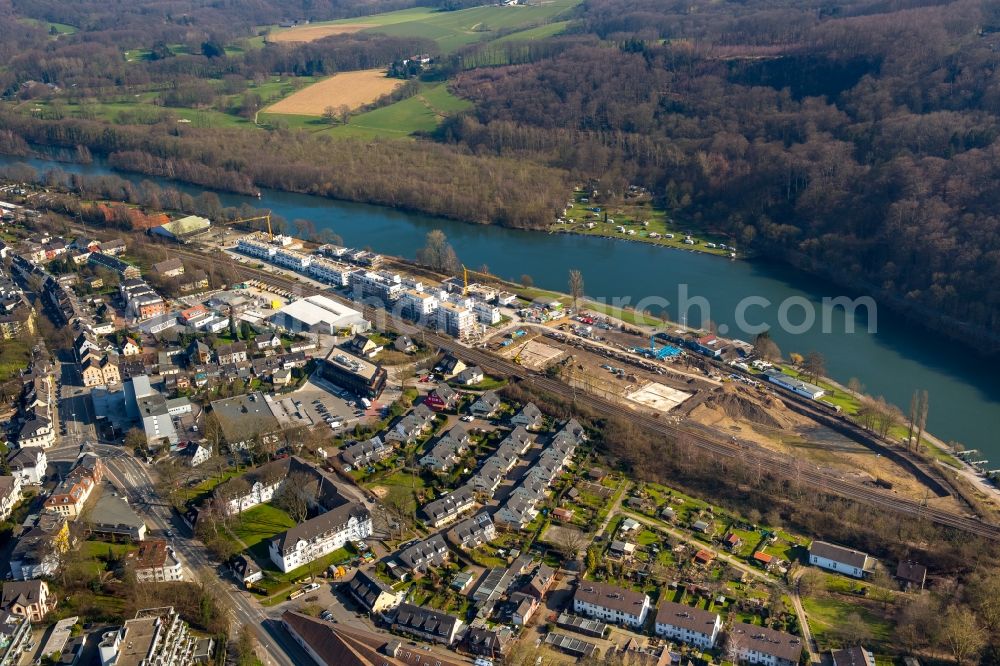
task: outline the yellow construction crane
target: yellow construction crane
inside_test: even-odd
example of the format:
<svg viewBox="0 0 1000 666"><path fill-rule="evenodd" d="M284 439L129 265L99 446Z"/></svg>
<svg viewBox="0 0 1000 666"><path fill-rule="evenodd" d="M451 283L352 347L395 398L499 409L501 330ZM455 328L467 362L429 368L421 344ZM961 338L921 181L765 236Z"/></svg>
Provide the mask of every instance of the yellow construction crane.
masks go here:
<svg viewBox="0 0 1000 666"><path fill-rule="evenodd" d="M516 365L522 365L522 360L521 362L522 354L525 349L531 341L530 338L520 347L515 355L512 360Z"/></svg>
<svg viewBox="0 0 1000 666"><path fill-rule="evenodd" d="M471 272L474 276L481 276L487 279L494 277L482 272L469 269L463 264L462 266L463 276L463 297L468 295L468 290L469 282L468 277Z"/></svg>
<svg viewBox="0 0 1000 666"><path fill-rule="evenodd" d="M230 222L230 224L234 224L258 221L262 220L266 221L268 234L269 239L273 240L273 234L271 224L271 213L269 210L266 214L258 216L237 219Z"/></svg>

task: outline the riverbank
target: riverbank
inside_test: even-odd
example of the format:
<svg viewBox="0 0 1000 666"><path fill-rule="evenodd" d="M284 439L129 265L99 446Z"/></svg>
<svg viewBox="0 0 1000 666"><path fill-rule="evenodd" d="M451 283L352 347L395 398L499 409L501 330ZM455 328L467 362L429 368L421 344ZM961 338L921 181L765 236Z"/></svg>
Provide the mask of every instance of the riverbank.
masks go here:
<svg viewBox="0 0 1000 666"><path fill-rule="evenodd" d="M569 270L581 269L585 280L585 293L596 302L634 306L642 301L652 302L650 314L673 321L680 321L680 288L691 298L702 298L708 307L704 312L696 305L687 312L687 323L695 327L708 317L718 326L727 325L732 336L753 340L753 334L741 335L735 314L740 304L750 297L766 299L770 306L749 311L749 322L769 326L771 336L785 354L818 351L826 357L828 374L845 386L852 377L865 378L866 392L905 408L914 390L927 389L930 393L928 428L943 440L961 442L966 448L978 448L989 458L1000 458L1000 444L993 435L1000 427L1000 375L983 371L992 361L935 336L884 310L878 312L877 326L868 333L865 308L854 313L833 309L827 326L816 325L791 331L782 328L776 313L781 303L798 302L820 314L824 298L843 293L830 283L772 261L759 259L728 261L697 252L669 252L647 243L621 243L598 237L540 233L491 225L474 225L392 209L265 189L261 199L218 192L221 206L266 208L288 220L308 219L320 233L333 232L346 244L412 260L430 230L442 230L464 264L475 268L488 264L489 272L520 288L521 275L529 275L539 298L567 291ZM0 166L27 164L40 172L57 166L69 173L98 177L116 175L139 187L144 180L196 198L205 190L173 181L112 171L100 159L86 165L0 157ZM638 324L647 316L623 309L623 316Z"/></svg>

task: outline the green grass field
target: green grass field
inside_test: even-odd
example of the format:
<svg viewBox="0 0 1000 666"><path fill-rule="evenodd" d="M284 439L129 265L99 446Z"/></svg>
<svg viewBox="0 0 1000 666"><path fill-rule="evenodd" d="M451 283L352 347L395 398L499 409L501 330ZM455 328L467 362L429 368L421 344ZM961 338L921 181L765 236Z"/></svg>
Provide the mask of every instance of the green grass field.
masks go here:
<svg viewBox="0 0 1000 666"><path fill-rule="evenodd" d="M891 639L891 623L867 607L844 600L839 597L823 596L803 597L802 604L807 614L810 627L816 639L822 647L829 639L833 638L838 627L844 626L851 615L858 615L874 642L885 644Z"/></svg>
<svg viewBox="0 0 1000 666"><path fill-rule="evenodd" d="M446 54L464 45L496 38L498 32L520 29L539 29L567 10L579 4L579 0L552 0L528 6L484 6L455 11L437 11L427 8L415 8L371 16L325 22L311 25L352 25L365 24L374 26L363 31L410 37L423 37L435 40ZM543 30L538 34L521 36L526 39L534 39L547 36Z"/></svg>
<svg viewBox="0 0 1000 666"><path fill-rule="evenodd" d="M259 123L273 125L277 122L290 129L297 129L336 137L379 138L407 138L417 132L431 132L449 115L471 107L471 103L451 94L444 83L425 87L416 95L387 106L350 117L348 125L332 124L319 117L266 113L259 114Z"/></svg>
<svg viewBox="0 0 1000 666"><path fill-rule="evenodd" d="M232 532L250 548L265 540L294 527L296 523L285 511L271 504L261 504L243 513L233 521Z"/></svg>
<svg viewBox="0 0 1000 666"><path fill-rule="evenodd" d="M66 24L45 21L29 18L22 18L18 20L25 25L41 27L52 33L54 28L55 36L66 35L70 35L78 32L78 28L74 26Z"/></svg>
<svg viewBox="0 0 1000 666"><path fill-rule="evenodd" d="M30 360L30 346L28 342L24 340L8 340L0 344L0 382L5 382L17 376L19 372L27 368Z"/></svg>

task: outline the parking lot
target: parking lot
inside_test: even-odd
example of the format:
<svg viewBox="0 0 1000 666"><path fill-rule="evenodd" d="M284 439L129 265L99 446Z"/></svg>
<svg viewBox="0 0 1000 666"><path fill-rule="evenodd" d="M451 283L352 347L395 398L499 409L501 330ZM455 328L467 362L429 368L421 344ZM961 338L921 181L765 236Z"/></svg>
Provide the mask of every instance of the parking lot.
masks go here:
<svg viewBox="0 0 1000 666"><path fill-rule="evenodd" d="M354 397L347 394L336 395L333 391L338 389L315 377L311 377L303 386L288 396L302 403L302 408L316 424L328 424L332 431L338 431L352 426L364 416L364 411L359 409L356 405ZM336 426L339 421L340 425Z"/></svg>

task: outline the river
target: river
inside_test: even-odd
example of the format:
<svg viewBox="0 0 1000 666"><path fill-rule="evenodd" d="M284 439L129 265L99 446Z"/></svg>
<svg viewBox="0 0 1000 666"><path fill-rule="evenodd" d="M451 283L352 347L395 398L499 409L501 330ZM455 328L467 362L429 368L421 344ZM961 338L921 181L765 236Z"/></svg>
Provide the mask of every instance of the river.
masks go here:
<svg viewBox="0 0 1000 666"><path fill-rule="evenodd" d="M773 305L747 309L747 321L772 325L770 334L784 353L818 351L826 357L827 374L843 383L857 376L871 395L881 395L906 411L914 389L929 390L928 430L944 440L960 441L1000 463L1000 380L996 362L917 328L882 307L877 313L877 332L868 333L864 307L848 318L842 309L834 309L829 332L821 329L822 298L843 295L836 286L790 268L759 261L734 261L714 256L604 238L512 230L494 226L473 225L385 208L337 201L307 195L265 190L261 199L218 193L225 206L246 204L269 209L289 220L310 219L318 229L330 228L350 246L369 247L381 253L413 258L428 231L439 228L445 232L461 260L472 269L487 263L492 274L515 280L528 273L538 287L567 292L568 271L579 268L584 276L587 296L600 299L628 298L632 304L653 296L670 300L665 310L677 320L678 285L686 285L689 298L704 297L710 306L710 319L731 336L751 340L753 333L738 333L737 306L746 297L763 297ZM118 173L99 163L80 165L0 157L0 167L24 162L40 170L57 167L67 171L94 174ZM803 331L781 330L778 303L798 301L787 317L794 326L803 321L803 303L817 312L817 324ZM147 179L197 195L203 189L154 178ZM688 310L687 323L698 324L701 320L698 308ZM139 182L142 176L120 173L116 174ZM847 323L854 323L854 333L846 332Z"/></svg>

